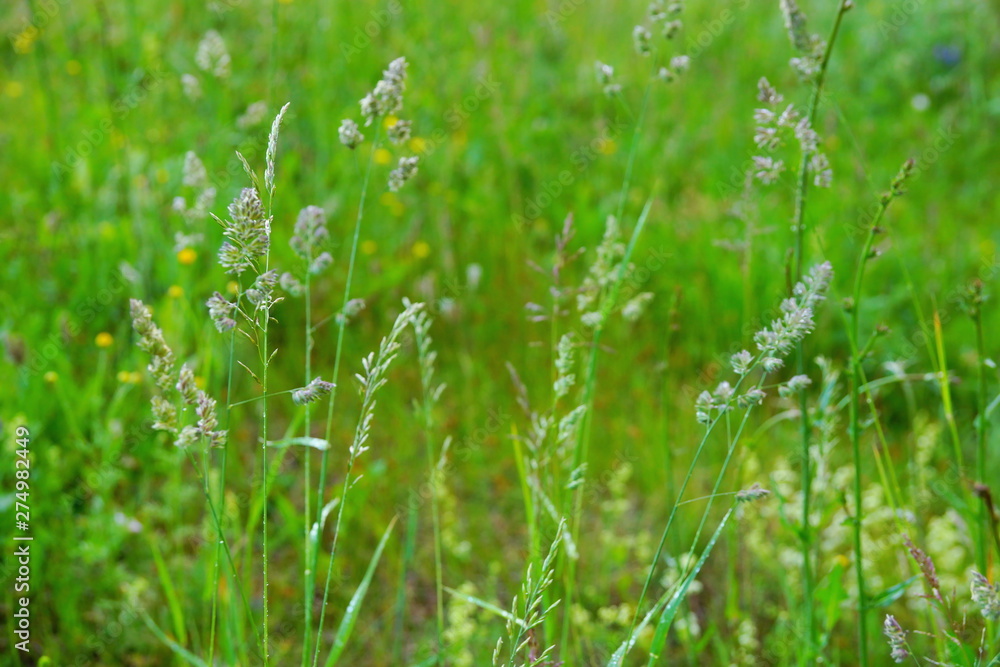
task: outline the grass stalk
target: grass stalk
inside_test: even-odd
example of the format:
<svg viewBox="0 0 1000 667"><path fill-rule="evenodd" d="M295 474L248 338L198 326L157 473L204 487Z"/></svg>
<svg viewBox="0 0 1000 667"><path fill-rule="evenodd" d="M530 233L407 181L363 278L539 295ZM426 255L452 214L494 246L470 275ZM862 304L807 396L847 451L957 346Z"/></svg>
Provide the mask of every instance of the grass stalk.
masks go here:
<svg viewBox="0 0 1000 667"><path fill-rule="evenodd" d="M812 570L812 529L810 516L812 491L811 446L810 440L811 428L808 410L807 392L800 392L799 398L800 414L801 468L802 492L803 496L801 526L799 530L803 562L803 590L807 648L807 664L812 664L817 642L814 602L813 598L814 578ZM794 268L793 274L795 282L801 278L804 261L805 212L809 185L809 155L803 151L799 167L793 224L795 237ZM848 0L841 0L820 64L808 109L807 116L810 127L814 126L831 55L845 14L852 5ZM802 342L798 343L795 353L796 373L805 374L805 356Z"/></svg>
<svg viewBox="0 0 1000 667"><path fill-rule="evenodd" d="M868 601L866 596L863 557L862 524L862 464L860 444L860 406L863 381L862 363L869 350L871 341L862 346L860 340L860 306L867 261L873 257L872 250L876 236L882 232L880 224L892 200L903 193L902 186L913 167L913 162L908 160L893 181L891 190L881 196L878 207L868 228L856 268L849 310L848 337L851 351L849 382L849 429L854 469L853 499L855 507L855 516L852 522L856 576L858 592L858 644L860 666L865 667L868 663L868 632L867 623Z"/></svg>
<svg viewBox="0 0 1000 667"><path fill-rule="evenodd" d="M987 356L982 318L981 306L983 299L981 282L977 280L970 289L969 306L975 329L977 354L977 402L975 474L977 483L986 485L987 473L987 434L989 422L987 412L988 401L987 390L987 374L986 370ZM977 562L980 572L989 572L988 545L988 536L991 531L990 506L986 501L978 503Z"/></svg>
<svg viewBox="0 0 1000 667"><path fill-rule="evenodd" d="M602 314L593 334L584 388L583 403L586 409L574 450L572 470L579 470L586 462L596 383L597 362L604 325L615 305L631 258L652 206L652 199L648 199L642 211L625 251L616 279L602 305ZM565 610L571 609L574 595L576 559L567 558L568 566L565 582L566 587L564 605ZM573 510L571 535L577 535L582 515L582 491L584 484L579 483L573 492ZM563 622L561 646L565 647L568 641L570 614L565 612Z"/></svg>
<svg viewBox="0 0 1000 667"><path fill-rule="evenodd" d="M345 314L350 298L361 228L369 182L379 138L381 123L376 126L375 134L362 181L361 193L352 241L349 263L340 311L335 318L337 326L337 338L334 361L334 365L331 381L333 385L328 402L324 439L329 443L332 436L333 415L336 398L340 364L341 364L346 324ZM321 456L319 479L316 496L316 518L320 516L325 496L329 462L329 450L324 450ZM307 586L311 591L315 591L315 571L317 566L319 548L312 555L312 561L308 569L309 575ZM316 652L317 660L321 630L321 625L316 631ZM310 646L306 645L303 650L308 653ZM317 536L317 545L322 536Z"/></svg>
<svg viewBox="0 0 1000 667"><path fill-rule="evenodd" d="M429 334L431 319L426 313L420 313L414 323L414 328L418 358L420 364L422 392L421 415L424 434L427 469L431 492L430 497L433 535L435 584L435 609L436 613L435 636L438 664L443 664L444 600L441 538L438 500L439 486L443 481L441 472L438 468L433 443L434 422L433 407L444 385L435 386L433 378L435 354L431 348L432 340Z"/></svg>
<svg viewBox="0 0 1000 667"><path fill-rule="evenodd" d="M304 533L303 537L304 555L303 608L304 617L302 667L306 667L308 650L311 640L313 584L312 573L312 561L310 544L311 522L310 518L311 506L310 492L311 482L311 448L304 447L304 482L303 486L304 508ZM312 378L311 358L312 342L311 275L311 270L306 269L304 283L305 316L306 320L304 374L303 386L307 386ZM304 425L303 432L306 437L311 436L311 403L304 405Z"/></svg>

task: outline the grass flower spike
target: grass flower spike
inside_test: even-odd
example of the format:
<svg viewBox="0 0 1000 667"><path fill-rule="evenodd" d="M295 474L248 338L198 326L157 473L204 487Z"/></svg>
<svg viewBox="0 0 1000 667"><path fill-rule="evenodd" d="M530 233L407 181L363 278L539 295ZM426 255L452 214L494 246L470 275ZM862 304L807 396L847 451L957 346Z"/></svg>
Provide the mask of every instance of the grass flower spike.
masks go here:
<svg viewBox="0 0 1000 667"><path fill-rule="evenodd" d="M270 244L270 217L266 215L259 194L254 187L243 189L228 209L230 220L224 221L213 215L223 227L223 233L228 238L219 251L219 262L231 274L239 275L252 268L266 255Z"/></svg>

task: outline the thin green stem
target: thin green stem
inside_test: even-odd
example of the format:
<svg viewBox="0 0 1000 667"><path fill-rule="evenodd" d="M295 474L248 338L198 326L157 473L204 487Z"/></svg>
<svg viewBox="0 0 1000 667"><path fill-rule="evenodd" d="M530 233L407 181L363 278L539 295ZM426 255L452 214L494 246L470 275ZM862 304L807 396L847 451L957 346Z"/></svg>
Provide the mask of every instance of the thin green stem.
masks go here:
<svg viewBox="0 0 1000 667"><path fill-rule="evenodd" d="M314 584L310 542L311 524L310 518L311 508L310 490L311 484L311 448L306 446L304 456L304 534L303 538L304 550L304 572L303 611L304 615L303 646L301 665L306 667L308 659L308 650L311 642L312 602ZM311 272L307 267L304 284L305 314L306 323L305 336L304 386L308 385L311 380L312 319L311 302ZM311 436L311 406L308 402L305 406L304 429L305 438Z"/></svg>
<svg viewBox="0 0 1000 667"><path fill-rule="evenodd" d="M714 484L711 492L707 497L707 504L692 542L689 553L693 556L696 550L698 542L707 522L711 508L715 498L720 495L719 490L732 459L738 443L749 420L750 415L753 411L751 406L746 410L734 435L728 437L729 443L726 456ZM730 432L729 411L725 414L727 426L727 437ZM762 375L755 388L760 389L766 376ZM681 578L682 582L690 571L689 569ZM695 566L692 561L690 567Z"/></svg>
<svg viewBox="0 0 1000 667"><path fill-rule="evenodd" d="M333 414L337 392L337 387L346 327L345 314L350 297L355 267L361 227L369 182L380 135L381 123L377 122L374 136L365 171L354 231L339 321L333 373L331 380L334 384L328 404L325 431L325 441L330 442L332 432ZM320 466L320 478L316 496L317 509L315 516L320 517L325 491L329 460L329 450L323 450ZM333 555L331 550L331 565L327 577L319 623L316 632L316 646L313 664L318 662L320 639L325 612ZM353 462L353 457L345 478L345 485L338 511L337 530L343 510L343 500L346 495L347 486L350 476L350 466ZM318 546L321 536L317 535L317 548L313 554L311 569L315 570L318 560ZM336 545L337 533L335 532L333 550Z"/></svg>
<svg viewBox="0 0 1000 667"><path fill-rule="evenodd" d="M852 355L850 363L850 404L849 429L855 473L853 488L853 497L855 508L852 527L853 531L859 611L858 635L860 666L865 667L868 663L868 634L867 623L868 601L866 597L863 558L862 525L862 466L860 442L860 395L863 382L862 364L870 346L860 346L860 306L865 269L871 256L875 237L881 230L879 226L891 201L902 192L901 187L907 165L893 183L892 191L882 196L878 208L868 229L855 272L849 322L848 337Z"/></svg>
<svg viewBox="0 0 1000 667"><path fill-rule="evenodd" d="M800 404L801 473L803 501L800 533L803 562L803 586L807 647L806 664L812 664L817 641L813 595L812 548L811 504L812 488L812 475L810 453L810 441L811 427L809 418L807 395L802 391L799 398ZM804 243L805 211L809 186L808 175L809 154L803 151L799 167L793 226L795 237L794 268L794 281L801 279L804 260ZM821 60L807 114L809 125L814 125L833 47L839 32L843 17L850 6L845 0L839 8ZM796 346L796 369L799 374L805 374L805 356L801 340Z"/></svg>
<svg viewBox="0 0 1000 667"><path fill-rule="evenodd" d="M984 484L986 479L987 463L987 439L988 419L987 415L986 350L981 311L981 303L975 303L973 307L977 349L977 388L978 408L977 425L976 474L977 482ZM977 538L977 559L980 572L988 572L988 558L987 533L990 528L990 519L986 502L980 502L979 507L979 528Z"/></svg>
<svg viewBox="0 0 1000 667"><path fill-rule="evenodd" d="M431 509L433 529L435 568L436 606L436 640L438 664L443 664L443 643L444 619L442 553L438 502L438 485L442 481L436 467L432 441L432 423L429 388L424 387L424 400L425 440L427 461L431 484Z"/></svg>
<svg viewBox="0 0 1000 667"><path fill-rule="evenodd" d="M332 433L333 414L337 392L337 385L342 355L346 322L343 318L350 296L367 191L374 159L374 154L378 146L379 128L377 127L364 176L361 194L354 232L341 308L338 314L339 321L333 373L331 380L334 384L328 403L325 431L325 440L329 443ZM325 450L321 457L319 482L316 497L317 509L315 516L319 517L324 499L329 458L328 450ZM318 548L313 555L312 569L315 569L318 553Z"/></svg>
<svg viewBox="0 0 1000 667"><path fill-rule="evenodd" d="M268 547L268 523L267 446L268 429L267 392L269 359L267 354L268 346L268 333L270 316L269 307L265 307L262 337L262 358L263 364L261 380L263 399L261 426L262 482L263 509L262 514L262 551L263 585L264 637L264 663L265 667L269 664L269 633L268 626L269 604Z"/></svg>
<svg viewBox="0 0 1000 667"><path fill-rule="evenodd" d="M585 410L581 427L576 442L571 470L581 476L573 493L573 506L572 527L569 531L570 535L577 535L582 515L583 485L585 474L583 467L586 463L589 445L589 436L596 384L597 362L604 325L614 308L632 255L639 236L643 230L652 205L652 199L649 199L641 212L621 262L616 279L602 303L599 321L594 330L584 389L583 403ZM564 608L571 609L574 594L576 559L568 558L568 568L565 581L566 586ZM561 644L564 648L567 644L569 631L569 612L564 617Z"/></svg>
<svg viewBox="0 0 1000 667"><path fill-rule="evenodd" d="M693 477L696 466L711 436L725 414L719 413L707 426L706 431L695 451L684 479L673 504L656 550L653 557L639 598L636 604L636 609L629 631L628 638L632 638L638 618L652 582L654 575L679 507L683 504L682 500ZM733 388L733 395L738 393L747 376L743 374ZM754 361L753 366L757 365L763 355L758 355Z"/></svg>
<svg viewBox="0 0 1000 667"><path fill-rule="evenodd" d="M801 278L804 259L804 224L805 212L808 190L808 167L809 155L803 151L798 173L799 179L796 195L795 209L793 223L793 230L795 234L794 276L795 280ZM807 116L810 126L814 126L834 44L838 36L844 15L850 9L851 5L847 0L843 0L839 8L820 63L808 109Z"/></svg>
<svg viewBox="0 0 1000 667"><path fill-rule="evenodd" d="M338 505L330 556L326 575L320 615L318 620L313 662L313 667L317 667L321 642L322 630L324 625L334 562L347 495L352 483L352 474L356 456L354 447L352 446L346 472ZM358 429L362 428L359 423Z"/></svg>
<svg viewBox="0 0 1000 667"><path fill-rule="evenodd" d="M291 389L287 390L283 390L278 392L273 392L269 394L263 394L247 399L239 401L235 403L228 404L227 408L231 408L250 403L264 400L265 399L285 394L292 393L296 389Z"/></svg>
<svg viewBox="0 0 1000 667"><path fill-rule="evenodd" d="M220 468L219 495L221 504L225 507L225 493L228 446L229 440L228 435L231 425L231 407L228 403L231 397L234 365L236 332L236 327L231 332L230 337L226 397L227 404L226 417L226 425L227 437L222 449ZM213 581L212 608L210 641L209 664L213 664L217 615L219 579L221 551L224 536L221 524L218 529L219 543L216 547L215 563ZM240 287L237 294L237 310L242 296L242 287Z"/></svg>
<svg viewBox="0 0 1000 667"><path fill-rule="evenodd" d="M245 611L253 626L257 643L264 653L266 649L262 643L260 634L253 622L253 614L244 588L241 581L238 576L238 572L228 543L223 536L220 540L220 545L224 550L244 605ZM206 499L216 528L217 534L222 534L221 521L215 505L210 494L206 493ZM200 476L204 475L197 463L197 461L189 449L185 449L193 465Z"/></svg>

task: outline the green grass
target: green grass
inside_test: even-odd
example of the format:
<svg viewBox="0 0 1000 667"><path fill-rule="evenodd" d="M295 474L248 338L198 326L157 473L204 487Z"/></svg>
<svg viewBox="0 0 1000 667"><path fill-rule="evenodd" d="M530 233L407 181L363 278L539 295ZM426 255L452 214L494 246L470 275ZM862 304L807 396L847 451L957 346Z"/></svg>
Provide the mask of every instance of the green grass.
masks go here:
<svg viewBox="0 0 1000 667"><path fill-rule="evenodd" d="M263 631L262 521L267 520L270 664L293 664L316 634L323 577L332 573L320 661L330 652L350 600L377 562L340 664L428 664L440 646L447 665L487 664L507 621L497 610L510 609L529 562L536 577L559 526L542 495L567 519L552 586L538 593L545 607L571 594L540 623L534 637L568 665L604 665L669 587L697 568L684 605L674 605L661 664L804 664L815 653L834 665L860 663L853 515L860 499L869 665L889 663L880 621L891 612L905 629L938 633L908 636L916 655L976 664L947 652L939 619L968 617L967 645L978 645L980 616L968 601L971 568L1000 579L989 516L972 485L982 481L1000 499L998 437L992 410L999 386L991 334L999 330L997 246L1000 12L990 3L861 2L844 16L814 123L835 171L832 189L808 188L801 266L830 260L837 277L802 350L802 370L814 379L802 404L771 391L763 405L709 436L683 500L763 485L772 497L728 513L731 496L673 505L705 429L694 420L694 398L732 376L727 360L773 317L795 271L796 154L780 183L742 197L742 171L752 155L756 84L765 75L800 110L809 105L810 89L796 80L778 3L688 1L679 45L693 50L690 71L669 85L654 83L630 160L651 62L633 54L631 31L647 10L645 3L278 3L124 3L22 2L5 9L0 94L1 379L3 542L13 524L15 428L32 431L32 658L13 648L14 571L8 554L0 563L0 664L185 664L184 654L240 665ZM329 453L268 448L266 474L260 463L261 401L233 408L223 484L218 452L208 470L152 428L147 356L133 345L128 298L145 300L181 363L188 362L221 406L260 396L252 378L237 365L230 381L230 339L213 328L203 302L231 280L215 262L222 231L207 219L190 264L174 250L174 233L188 230L171 201L193 193L181 183L185 152L195 150L219 192L211 210L219 215L247 181L235 150L262 171L270 119L289 101L279 143L271 265L284 270L296 261L287 243L299 209L313 203L327 211L335 265L310 285L311 307L291 298L274 307L267 335L269 392L299 387L310 374L330 379L339 356L336 403L303 410L281 395L267 400L267 439L328 435ZM626 242L649 201L648 217L630 255L643 280L622 290L656 295L637 323L609 319L593 361L586 339L577 349L577 383L562 402L552 400L554 344L577 323L573 297L557 323L529 321L528 301L550 308L555 237L572 212L576 234L567 250L589 249L559 273L561 287L580 285L610 214L619 213ZM428 401L413 336L408 333L379 400L367 451L350 475L362 477L327 523L316 557L316 606L305 612L308 527L341 487L362 401L352 377L398 316L403 297L424 302L433 322L434 382L447 385L437 402ZM420 140L381 165L368 141L352 153L339 144L336 128L398 55L411 62L404 110ZM505 362L516 368L534 410L559 416L593 399L579 449L585 485L566 490L572 466L549 460L532 487L531 427ZM935 560L944 596L958 596L949 613L929 612L920 580L895 590L918 572L901 542L903 532ZM856 273L879 197L908 157L916 167L873 240L882 253ZM225 38L233 74L218 82L195 68L197 42L212 27ZM388 197L383 184L395 158L423 147L420 172L401 192ZM810 408L810 527L803 534L801 405ZM801 0L813 31L827 35L838 3ZM621 98L603 97L593 71L596 59L614 65ZM645 664L660 617L654 617L624 664ZM347 298L364 297L367 307L342 330L331 319ZM240 130L236 119L258 99L268 106L262 123ZM234 561L220 551L205 488L212 496ZM182 90L181 73L199 73L203 95L192 101ZM661 534L665 549L641 609L637 608ZM962 301L977 278L986 298L969 316ZM374 162L355 254L355 228L369 159ZM859 365L851 362L879 324L887 324ZM257 350L237 337L234 358L249 362ZM811 585L802 581L802 553L813 553ZM798 373L793 356L768 382ZM248 596L248 613L231 573L235 566ZM303 331L316 327L308 366ZM999 649L995 622L987 627L994 656ZM336 559L329 551L339 513Z"/></svg>

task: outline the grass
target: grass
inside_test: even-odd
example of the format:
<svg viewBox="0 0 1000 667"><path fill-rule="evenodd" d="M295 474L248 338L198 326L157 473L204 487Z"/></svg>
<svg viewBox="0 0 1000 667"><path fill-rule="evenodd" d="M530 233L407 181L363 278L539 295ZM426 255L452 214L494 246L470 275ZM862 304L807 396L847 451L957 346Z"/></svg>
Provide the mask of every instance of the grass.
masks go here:
<svg viewBox="0 0 1000 667"><path fill-rule="evenodd" d="M838 13L838 3L801 2L810 29L827 37L822 86L798 81L778 3L688 1L676 40L647 60L632 51L632 26L647 20L645 3L347 3L321 8L305 0L204 4L175 0L164 6L23 2L0 17L8 39L0 83L3 192L0 419L10 462L19 426L31 432L32 655L14 648L15 569L3 560L0 655L7 664L317 664L485 665L503 636L502 663L529 663L546 652L571 665L640 664L889 664L882 622L891 613L918 663L988 664L1000 649L997 627L969 597L973 570L997 583L997 378L990 332L998 330L994 163L1000 98L996 68L1000 14L988 3L867 2ZM257 187L275 220L266 269L299 272L305 293L254 313L245 293L257 277L227 275L215 260L223 233L209 217L184 217L172 207L177 194L192 208L200 190L183 182L186 152L196 151L217 194L206 209L218 215L251 180L236 154L269 173ZM144 300L177 359L217 403L225 449L179 448L151 426L150 396L158 392L129 322L129 298ZM832 188L814 187L794 139L777 151L790 167L773 186L745 188L761 76L812 119L833 170ZM815 308L816 328L779 370L732 376L729 358L752 343L798 278L823 260L835 268L828 299ZM339 143L337 129L393 58L410 61L402 118L413 119L413 139L396 146L380 118L353 152ZM314 276L288 244L300 209L312 203L325 211L333 266ZM707 428L695 420L696 399L723 382L768 393L753 409L714 410ZM217 290L249 312L253 337L216 331L203 304ZM232 56L229 77L213 78L194 64L199 40L217 29ZM581 326L575 289L600 276L597 328ZM592 271L611 214L619 223L621 252L606 273ZM319 376L336 384L325 403L297 405L288 393ZM385 181L401 156L420 155L419 173L397 193ZM14 521L14 465L0 469L0 505ZM667 85L654 75L681 51L691 56L689 70ZM596 60L612 64L621 93L605 97L593 69ZM904 196L880 196L905 160L913 160ZM621 308L646 291L654 296L635 322L619 317ZM935 563L935 585L902 541L904 533ZM372 349L375 383L359 393L353 378ZM798 373L813 379L806 391L780 397L777 386ZM771 493L751 504L729 502L756 482ZM275 152L267 123L290 101ZM423 303L423 315L398 321L404 298ZM200 77L201 97L184 94L183 73ZM236 122L258 100L267 110L256 122ZM367 304L350 318L338 318L356 297ZM392 331L400 350L378 345Z"/></svg>

